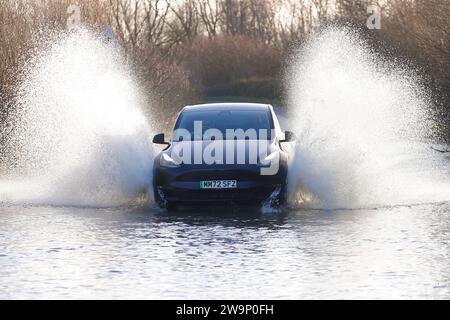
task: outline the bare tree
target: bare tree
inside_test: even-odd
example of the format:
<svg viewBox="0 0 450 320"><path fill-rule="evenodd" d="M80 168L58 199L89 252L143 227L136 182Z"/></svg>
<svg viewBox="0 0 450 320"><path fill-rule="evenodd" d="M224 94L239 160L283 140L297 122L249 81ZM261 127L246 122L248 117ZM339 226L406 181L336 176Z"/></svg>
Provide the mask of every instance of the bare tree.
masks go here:
<svg viewBox="0 0 450 320"><path fill-rule="evenodd" d="M177 44L182 43L187 41L190 42L199 34L200 17L198 13L197 2L194 0L186 0L181 4L174 5L172 0L167 0L167 5L174 17L168 24L169 29L168 31L170 39L173 44Z"/></svg>
<svg viewBox="0 0 450 320"><path fill-rule="evenodd" d="M220 24L222 17L223 13L222 0L200 0L198 5L199 7L199 14L205 29L207 33L209 38L213 38L219 33L220 29Z"/></svg>
<svg viewBox="0 0 450 320"><path fill-rule="evenodd" d="M167 43L167 38L165 34L166 27L167 21L167 16L169 11L169 7L161 0L156 0L152 1L145 1L143 6L143 10L145 25L145 39L149 42L156 47L160 47Z"/></svg>
<svg viewBox="0 0 450 320"><path fill-rule="evenodd" d="M312 3L301 0L278 0L281 2L278 6L284 6L286 13L286 17L284 17L278 21L277 29L279 36L279 41L282 47L286 47L300 40L312 30L315 22L312 13Z"/></svg>
<svg viewBox="0 0 450 320"><path fill-rule="evenodd" d="M331 1L329 0L311 0L313 6L317 17L318 22L319 21L327 21L330 16L330 9Z"/></svg>
<svg viewBox="0 0 450 320"><path fill-rule="evenodd" d="M130 51L133 56L135 55L139 45L141 44L141 33L144 27L144 18L141 12L142 1L138 0L109 0L109 10L112 17L112 23L116 33L120 38L122 43L125 45L126 49Z"/></svg>
<svg viewBox="0 0 450 320"><path fill-rule="evenodd" d="M403 0L397 0L390 2L386 9L388 16L381 31L383 31L383 37L394 43L410 56L417 60L421 61L423 65L430 69L435 79L444 87L450 87L450 62L449 58L450 46L450 32L448 26L450 19L450 3L446 0L417 0L414 2Z"/></svg>

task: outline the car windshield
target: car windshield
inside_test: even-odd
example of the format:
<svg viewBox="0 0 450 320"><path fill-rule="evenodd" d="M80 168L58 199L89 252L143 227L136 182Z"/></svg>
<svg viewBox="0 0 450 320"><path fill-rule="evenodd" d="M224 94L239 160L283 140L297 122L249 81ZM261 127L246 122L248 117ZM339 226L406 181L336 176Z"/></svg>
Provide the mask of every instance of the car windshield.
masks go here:
<svg viewBox="0 0 450 320"><path fill-rule="evenodd" d="M175 128L177 134L174 135L174 141L184 140L180 138L179 129L184 129L184 132L189 132L191 140L209 139L209 134L215 131L214 139L222 139L215 134L220 132L223 140L230 139L249 139L249 136L259 139L270 139L272 126L271 116L269 110L206 110L198 111L184 111L178 118ZM230 135L231 131L235 133L232 137ZM194 132L195 124L197 127L197 131ZM198 128L201 123L201 133ZM245 135L239 134L245 131Z"/></svg>

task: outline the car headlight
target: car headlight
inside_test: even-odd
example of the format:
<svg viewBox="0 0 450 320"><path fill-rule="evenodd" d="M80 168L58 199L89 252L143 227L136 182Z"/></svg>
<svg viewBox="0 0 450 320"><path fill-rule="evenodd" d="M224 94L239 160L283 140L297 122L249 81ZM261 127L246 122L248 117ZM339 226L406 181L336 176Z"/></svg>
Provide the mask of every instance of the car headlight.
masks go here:
<svg viewBox="0 0 450 320"><path fill-rule="evenodd" d="M173 168L180 167L181 163L178 162L171 158L168 154L164 153L163 152L160 158L160 164L162 167Z"/></svg>
<svg viewBox="0 0 450 320"><path fill-rule="evenodd" d="M273 161L277 159L279 159L279 151L275 151L263 159L262 158L259 162L259 165L262 167L270 167Z"/></svg>

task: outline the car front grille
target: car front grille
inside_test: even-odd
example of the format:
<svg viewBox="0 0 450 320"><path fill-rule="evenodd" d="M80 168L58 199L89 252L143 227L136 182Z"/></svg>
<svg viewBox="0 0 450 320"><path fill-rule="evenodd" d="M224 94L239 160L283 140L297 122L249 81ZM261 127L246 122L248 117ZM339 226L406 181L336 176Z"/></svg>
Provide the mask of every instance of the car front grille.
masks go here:
<svg viewBox="0 0 450 320"><path fill-rule="evenodd" d="M261 201L270 196L274 189L274 187L257 187L259 188L243 189L234 189L212 190L191 190L179 192L180 191L165 191L165 195L167 200L186 202L216 202L225 201L230 202L253 201Z"/></svg>

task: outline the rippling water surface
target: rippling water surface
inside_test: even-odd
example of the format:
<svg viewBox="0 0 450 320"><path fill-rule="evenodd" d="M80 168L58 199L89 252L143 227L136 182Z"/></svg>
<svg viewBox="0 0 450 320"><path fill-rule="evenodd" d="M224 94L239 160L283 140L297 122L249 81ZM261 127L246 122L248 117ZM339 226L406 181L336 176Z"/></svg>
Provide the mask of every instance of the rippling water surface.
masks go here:
<svg viewBox="0 0 450 320"><path fill-rule="evenodd" d="M405 206L366 210L336 211L292 211L281 214L266 215L246 209L193 211L170 214L148 209L92 209L37 207L0 207L0 298L154 298L158 299L177 298L201 299L212 298L285 298L289 299L324 298L450 298L450 203Z"/></svg>

